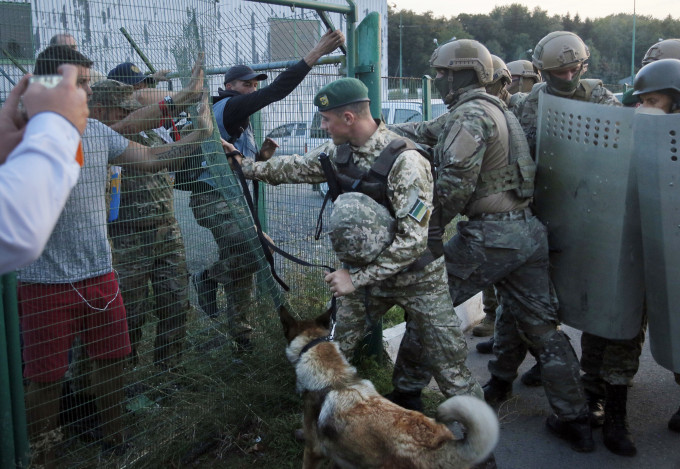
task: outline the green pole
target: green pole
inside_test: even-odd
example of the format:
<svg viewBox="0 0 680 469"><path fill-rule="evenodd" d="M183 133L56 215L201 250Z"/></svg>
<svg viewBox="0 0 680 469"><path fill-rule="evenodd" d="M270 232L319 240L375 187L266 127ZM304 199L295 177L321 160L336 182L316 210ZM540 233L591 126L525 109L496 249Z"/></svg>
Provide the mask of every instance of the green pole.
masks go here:
<svg viewBox="0 0 680 469"><path fill-rule="evenodd" d="M21 364L21 357L15 273L0 276L0 352L7 358L0 361L0 459L1 467L28 467L29 454Z"/></svg>
<svg viewBox="0 0 680 469"><path fill-rule="evenodd" d="M423 104L422 102L423 116L423 121L428 121L432 119L432 113L431 98L432 100L431 91L431 77L428 75L424 75L422 78L422 96Z"/></svg>
<svg viewBox="0 0 680 469"><path fill-rule="evenodd" d="M631 85L635 74L634 70L635 60L635 50L636 16L636 11L635 0L634 1L633 22L632 39L632 43L631 66Z"/></svg>
<svg viewBox="0 0 680 469"><path fill-rule="evenodd" d="M4 48L0 49L4 55L24 74L28 73L27 69L20 64L15 57Z"/></svg>

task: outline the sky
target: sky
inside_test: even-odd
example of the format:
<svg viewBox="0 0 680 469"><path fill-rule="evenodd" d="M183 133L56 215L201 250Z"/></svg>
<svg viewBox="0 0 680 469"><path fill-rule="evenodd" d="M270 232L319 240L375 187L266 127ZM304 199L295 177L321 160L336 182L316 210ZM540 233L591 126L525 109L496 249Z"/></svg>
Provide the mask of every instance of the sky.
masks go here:
<svg viewBox="0 0 680 469"><path fill-rule="evenodd" d="M589 18L594 19L618 13L627 13L632 14L634 5L636 14L662 19L670 14L675 19L680 19L680 0L543 0L518 0L514 1L492 0L476 0L466 1L444 0L387 0L387 4L396 4L397 9L408 9L420 13L431 11L437 16L452 17L462 13L475 14L488 14L496 6L509 5L513 3L518 3L524 5L531 11L537 6L547 11L549 15L563 15L569 12L573 18L577 12L582 19Z"/></svg>

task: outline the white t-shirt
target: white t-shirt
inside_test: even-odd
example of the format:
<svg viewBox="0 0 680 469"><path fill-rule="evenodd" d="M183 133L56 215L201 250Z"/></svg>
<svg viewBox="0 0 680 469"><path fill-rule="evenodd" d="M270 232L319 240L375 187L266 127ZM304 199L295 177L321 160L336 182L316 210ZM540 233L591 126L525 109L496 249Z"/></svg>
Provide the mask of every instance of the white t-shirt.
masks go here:
<svg viewBox="0 0 680 469"><path fill-rule="evenodd" d="M106 220L107 216L106 189L109 175L107 164L115 160L127 148L129 141L109 127L94 119L89 119L83 137L84 163L78 182L72 191L43 253L38 260L19 272L19 279L24 282L45 283L63 283L74 282L112 272L111 250L107 237Z"/></svg>
<svg viewBox="0 0 680 469"><path fill-rule="evenodd" d="M80 138L79 132L67 119L53 112L44 112L34 116L28 123L22 140L18 146L11 152L6 161L0 168L0 275L26 265L35 260L41 253L56 223L71 190L79 179L80 167L74 159Z"/></svg>

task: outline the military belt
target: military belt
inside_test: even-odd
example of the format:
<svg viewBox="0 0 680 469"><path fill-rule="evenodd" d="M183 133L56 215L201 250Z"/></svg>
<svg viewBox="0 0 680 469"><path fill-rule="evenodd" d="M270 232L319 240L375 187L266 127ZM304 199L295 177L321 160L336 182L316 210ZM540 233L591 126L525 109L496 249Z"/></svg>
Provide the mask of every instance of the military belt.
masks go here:
<svg viewBox="0 0 680 469"><path fill-rule="evenodd" d="M534 216L531 210L529 207L521 209L506 212L492 213L482 213L469 217L469 220L474 221L507 221L528 220Z"/></svg>

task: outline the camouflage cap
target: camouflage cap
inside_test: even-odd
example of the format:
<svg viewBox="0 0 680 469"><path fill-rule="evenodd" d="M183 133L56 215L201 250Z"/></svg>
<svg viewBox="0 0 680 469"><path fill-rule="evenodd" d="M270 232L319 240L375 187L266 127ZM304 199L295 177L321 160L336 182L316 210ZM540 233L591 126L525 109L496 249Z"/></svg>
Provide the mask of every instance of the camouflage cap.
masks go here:
<svg viewBox="0 0 680 469"><path fill-rule="evenodd" d="M370 101L368 97L368 89L361 81L355 78L342 78L323 86L315 96L314 103L319 109L319 111L326 111L350 104L360 102L366 102Z"/></svg>
<svg viewBox="0 0 680 469"><path fill-rule="evenodd" d="M114 80L106 79L98 82L91 86L93 93L90 99L90 104L98 104L111 107L118 107L126 110L133 111L143 106L132 96L134 90L132 86Z"/></svg>
<svg viewBox="0 0 680 469"><path fill-rule="evenodd" d="M364 266L374 261L378 256L394 239L396 228L396 221L385 207L379 204L367 195L357 192L342 194L336 199L329 223L330 227L330 239L334 250L340 260L344 263L354 267Z"/></svg>

